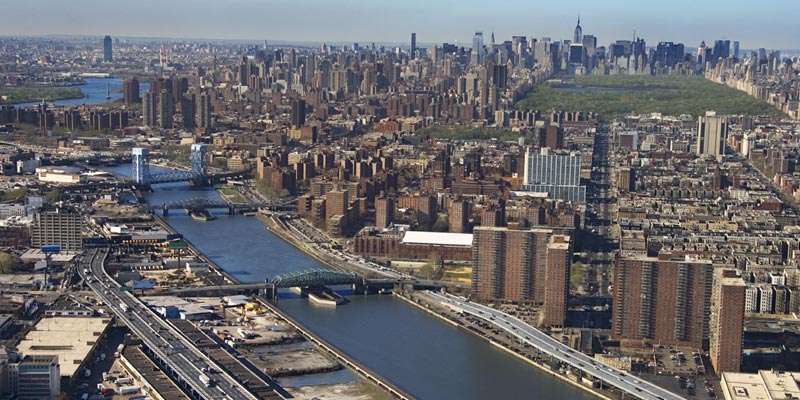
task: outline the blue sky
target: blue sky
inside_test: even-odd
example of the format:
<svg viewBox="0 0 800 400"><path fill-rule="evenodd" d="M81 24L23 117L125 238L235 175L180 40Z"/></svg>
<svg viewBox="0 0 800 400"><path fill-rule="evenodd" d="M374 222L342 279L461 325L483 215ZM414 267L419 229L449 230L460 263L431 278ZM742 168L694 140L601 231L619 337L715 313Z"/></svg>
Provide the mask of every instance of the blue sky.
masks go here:
<svg viewBox="0 0 800 400"><path fill-rule="evenodd" d="M458 42L470 46L472 33L478 30L485 31L486 42L492 30L499 41L518 35L558 39L571 37L578 13L580 13L584 33L597 35L599 44L606 45L615 39L630 38L634 29L651 45L669 40L695 47L703 40L707 42L723 38L740 41L743 48L800 48L800 7L797 0L770 0L754 1L732 0L674 0L664 1L594 0L550 1L528 0L392 0L295 0L291 1L257 0L70 0L25 0L4 3L0 35L29 35L62 34L192 38L243 39L330 42L409 42L410 32L417 32L418 43Z"/></svg>

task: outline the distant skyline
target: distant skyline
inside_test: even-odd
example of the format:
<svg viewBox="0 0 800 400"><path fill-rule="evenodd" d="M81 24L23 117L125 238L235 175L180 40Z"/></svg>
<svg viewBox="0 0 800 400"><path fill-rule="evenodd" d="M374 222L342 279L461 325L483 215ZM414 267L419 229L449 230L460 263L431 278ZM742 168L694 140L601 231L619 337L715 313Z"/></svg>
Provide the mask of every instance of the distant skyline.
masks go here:
<svg viewBox="0 0 800 400"><path fill-rule="evenodd" d="M594 35L603 46L615 40L632 38L634 30L652 46L661 41L683 42L689 50L698 46L703 39L708 44L718 39L739 40L742 48L800 49L800 8L795 0L769 0L764 2L676 0L658 3L617 0L594 1L578 0L560 3L519 0L484 1L466 0L459 1L301 0L286 2L247 0L210 1L204 0L139 0L131 2L111 2L100 0L25 0L3 4L4 17L0 29L0 35L81 35L123 37L144 37L261 40L311 42L385 42L410 44L410 32L416 32L418 43L457 43L469 48L474 31L484 31L484 42L488 44L492 30L499 43L513 35L524 35L528 37L550 37L554 40L570 39L579 13L584 34Z"/></svg>

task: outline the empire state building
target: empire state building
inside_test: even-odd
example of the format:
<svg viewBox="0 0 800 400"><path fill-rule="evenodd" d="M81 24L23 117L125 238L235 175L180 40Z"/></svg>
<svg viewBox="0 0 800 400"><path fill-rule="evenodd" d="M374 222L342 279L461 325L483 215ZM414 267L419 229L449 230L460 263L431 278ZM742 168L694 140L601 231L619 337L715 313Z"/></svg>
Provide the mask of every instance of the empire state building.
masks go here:
<svg viewBox="0 0 800 400"><path fill-rule="evenodd" d="M583 42L583 38L582 29L580 25L580 16L578 16L578 19L577 24L575 28L574 34L574 38L573 43L580 44Z"/></svg>

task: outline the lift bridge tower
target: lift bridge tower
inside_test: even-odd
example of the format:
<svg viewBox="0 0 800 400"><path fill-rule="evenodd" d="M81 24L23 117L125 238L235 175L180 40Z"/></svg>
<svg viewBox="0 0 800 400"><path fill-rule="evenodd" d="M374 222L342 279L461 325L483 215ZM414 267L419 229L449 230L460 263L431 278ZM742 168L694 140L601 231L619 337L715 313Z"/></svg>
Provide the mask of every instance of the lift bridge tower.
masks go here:
<svg viewBox="0 0 800 400"><path fill-rule="evenodd" d="M132 148L132 169L133 167L132 175L133 181L140 184L145 183L145 184L150 182L149 159L149 150L145 148Z"/></svg>
<svg viewBox="0 0 800 400"><path fill-rule="evenodd" d="M149 166L149 150L145 148L132 148L132 177L134 182L138 184L150 184L180 182L200 182L208 179L208 169L206 160L207 146L204 144L193 144L191 147L191 161L192 171L187 171L173 170L166 172L151 174Z"/></svg>
<svg viewBox="0 0 800 400"><path fill-rule="evenodd" d="M206 144L191 144L191 156L192 172L200 176L206 176L208 175L206 158L207 148Z"/></svg>

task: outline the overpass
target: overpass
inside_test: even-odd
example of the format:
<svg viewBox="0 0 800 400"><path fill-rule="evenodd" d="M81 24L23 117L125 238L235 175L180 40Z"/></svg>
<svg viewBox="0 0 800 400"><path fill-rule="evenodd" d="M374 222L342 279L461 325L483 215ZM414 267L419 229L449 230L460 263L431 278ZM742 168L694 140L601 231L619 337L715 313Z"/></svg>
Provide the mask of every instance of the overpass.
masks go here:
<svg viewBox="0 0 800 400"><path fill-rule="evenodd" d="M676 394L621 370L611 367L565 345L541 331L510 315L486 306L446 293L425 292L446 307L456 312L473 316L502 330L516 338L521 342L534 347L539 351L560 362L571 366L579 371L579 376L589 375L599 380L604 384L618 388L624 395L629 395L644 400L686 400Z"/></svg>
<svg viewBox="0 0 800 400"><path fill-rule="evenodd" d="M233 376L220 367L220 372L212 375L216 383L210 385L204 382L202 377L210 378L202 368L214 365L213 361L190 340L157 314L141 303L129 292L120 292L120 286L107 275L103 264L109 252L108 248L95 248L87 251L79 260L78 274L82 277L92 291L103 300L109 310L135 334L141 339L149 354L173 380L195 399L200 400L220 399L225 398L239 400L254 400L258 398L245 387ZM276 396L285 398L283 389L276 386L272 388Z"/></svg>

